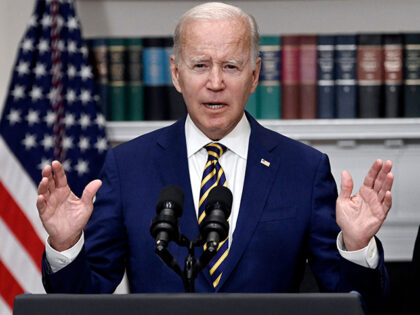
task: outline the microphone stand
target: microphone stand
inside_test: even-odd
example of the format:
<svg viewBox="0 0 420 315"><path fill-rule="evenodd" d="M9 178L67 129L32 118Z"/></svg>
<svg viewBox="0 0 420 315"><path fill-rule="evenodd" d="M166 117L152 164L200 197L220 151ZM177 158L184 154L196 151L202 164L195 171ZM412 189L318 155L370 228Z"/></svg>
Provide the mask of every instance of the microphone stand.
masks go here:
<svg viewBox="0 0 420 315"><path fill-rule="evenodd" d="M195 247L204 245L205 241L200 235L195 240L191 241L185 236L181 234L179 238L176 242L178 245L186 247L188 250L188 254L185 260L183 272L175 258L167 249L167 244L163 242L157 242L155 248L156 253L167 266L180 276L183 282L185 292L190 293L195 291L194 281L200 272L206 267L217 252L218 243L214 242L210 244L199 258L198 261L195 257L194 252Z"/></svg>

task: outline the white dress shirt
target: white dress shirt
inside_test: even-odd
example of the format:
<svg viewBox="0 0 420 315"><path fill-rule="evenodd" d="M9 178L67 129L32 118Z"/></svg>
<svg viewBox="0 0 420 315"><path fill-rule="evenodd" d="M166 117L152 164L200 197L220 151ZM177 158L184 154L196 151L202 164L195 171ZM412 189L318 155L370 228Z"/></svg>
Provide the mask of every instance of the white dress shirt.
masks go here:
<svg viewBox="0 0 420 315"><path fill-rule="evenodd" d="M226 146L229 149L220 157L219 162L225 173L228 188L232 191L233 197L232 208L229 222L230 226L229 233L229 246L231 245L233 233L235 229L237 220L240 210L240 204L244 182L249 142L251 132L249 123L244 113L242 118L238 124L231 132L218 142ZM185 131L190 179L195 209L198 217L198 211L199 195L203 171L208 157L207 151L203 146L213 141L206 136L197 128L188 114L185 125ZM366 247L357 251L347 251L346 252L341 231L337 237L337 247L341 256L350 261L359 265L370 268L377 268L379 257L375 239L373 237ZM55 251L46 241L46 256L51 268L52 272L58 271L68 265L76 258L83 246L84 242L83 234L79 241L71 248L62 252Z"/></svg>

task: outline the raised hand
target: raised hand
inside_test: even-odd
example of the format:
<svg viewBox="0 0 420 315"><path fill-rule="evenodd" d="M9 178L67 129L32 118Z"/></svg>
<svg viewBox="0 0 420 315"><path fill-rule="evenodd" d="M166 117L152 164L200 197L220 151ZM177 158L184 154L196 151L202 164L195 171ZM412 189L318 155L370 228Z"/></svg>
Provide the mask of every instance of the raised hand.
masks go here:
<svg viewBox="0 0 420 315"><path fill-rule="evenodd" d="M384 163L379 158L373 164L365 178L359 192L352 196L353 185L353 181L350 174L346 171L342 171L341 184L341 190L336 203L336 217L337 223L341 228L346 249L350 251L357 250L366 247L373 236L377 233L384 221L391 207L392 203L391 189L393 182L394 176L391 172L392 162L388 160Z"/></svg>
<svg viewBox="0 0 420 315"><path fill-rule="evenodd" d="M94 180L87 185L84 190L80 199L71 190L67 183L66 175L61 163L57 161L53 161L51 166L49 165L44 168L42 172L42 179L38 187L38 193L37 206L40 217L44 227L49 235L49 243L55 250L62 251L68 249L74 245L78 241L85 226L93 210L93 198L103 182L99 180Z"/></svg>

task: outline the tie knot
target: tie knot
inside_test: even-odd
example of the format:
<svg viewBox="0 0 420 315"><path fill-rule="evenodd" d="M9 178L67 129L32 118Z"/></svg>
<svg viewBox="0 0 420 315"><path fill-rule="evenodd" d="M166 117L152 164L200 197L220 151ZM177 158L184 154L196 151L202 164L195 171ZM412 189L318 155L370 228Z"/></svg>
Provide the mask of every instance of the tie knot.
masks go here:
<svg viewBox="0 0 420 315"><path fill-rule="evenodd" d="M208 152L208 158L210 159L214 159L218 160L227 149L223 144L217 143L210 143L205 146L205 147Z"/></svg>

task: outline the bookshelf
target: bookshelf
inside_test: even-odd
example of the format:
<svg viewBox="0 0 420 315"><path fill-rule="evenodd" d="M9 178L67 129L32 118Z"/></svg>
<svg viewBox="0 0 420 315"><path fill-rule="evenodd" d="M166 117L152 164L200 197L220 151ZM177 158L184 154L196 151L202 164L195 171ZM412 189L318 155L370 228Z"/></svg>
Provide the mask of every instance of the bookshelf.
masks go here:
<svg viewBox="0 0 420 315"><path fill-rule="evenodd" d="M264 126L311 145L329 155L333 174L339 184L341 170L348 169L352 175L356 185L362 183L365 173L376 158L389 159L393 160L396 177L393 190L394 202L393 207L379 235L384 245L387 261L406 261L411 259L415 236L420 222L420 214L418 210L420 199L416 181L420 176L420 169L417 165L420 155L420 119L358 119L356 120L264 120L260 121ZM314 33L319 34L369 32L406 32L419 31L417 20L420 13L420 2L405 0L400 1L384 0L348 1L326 0L274 0L272 1L227 1L254 15L259 25L261 34L291 34ZM172 34L178 16L201 1L173 1L77 0L78 10L86 37L103 36L166 36ZM107 127L110 141L114 145L172 123L168 121L149 121L147 122L108 122ZM101 19L90 18L97 15L105 17Z"/></svg>

